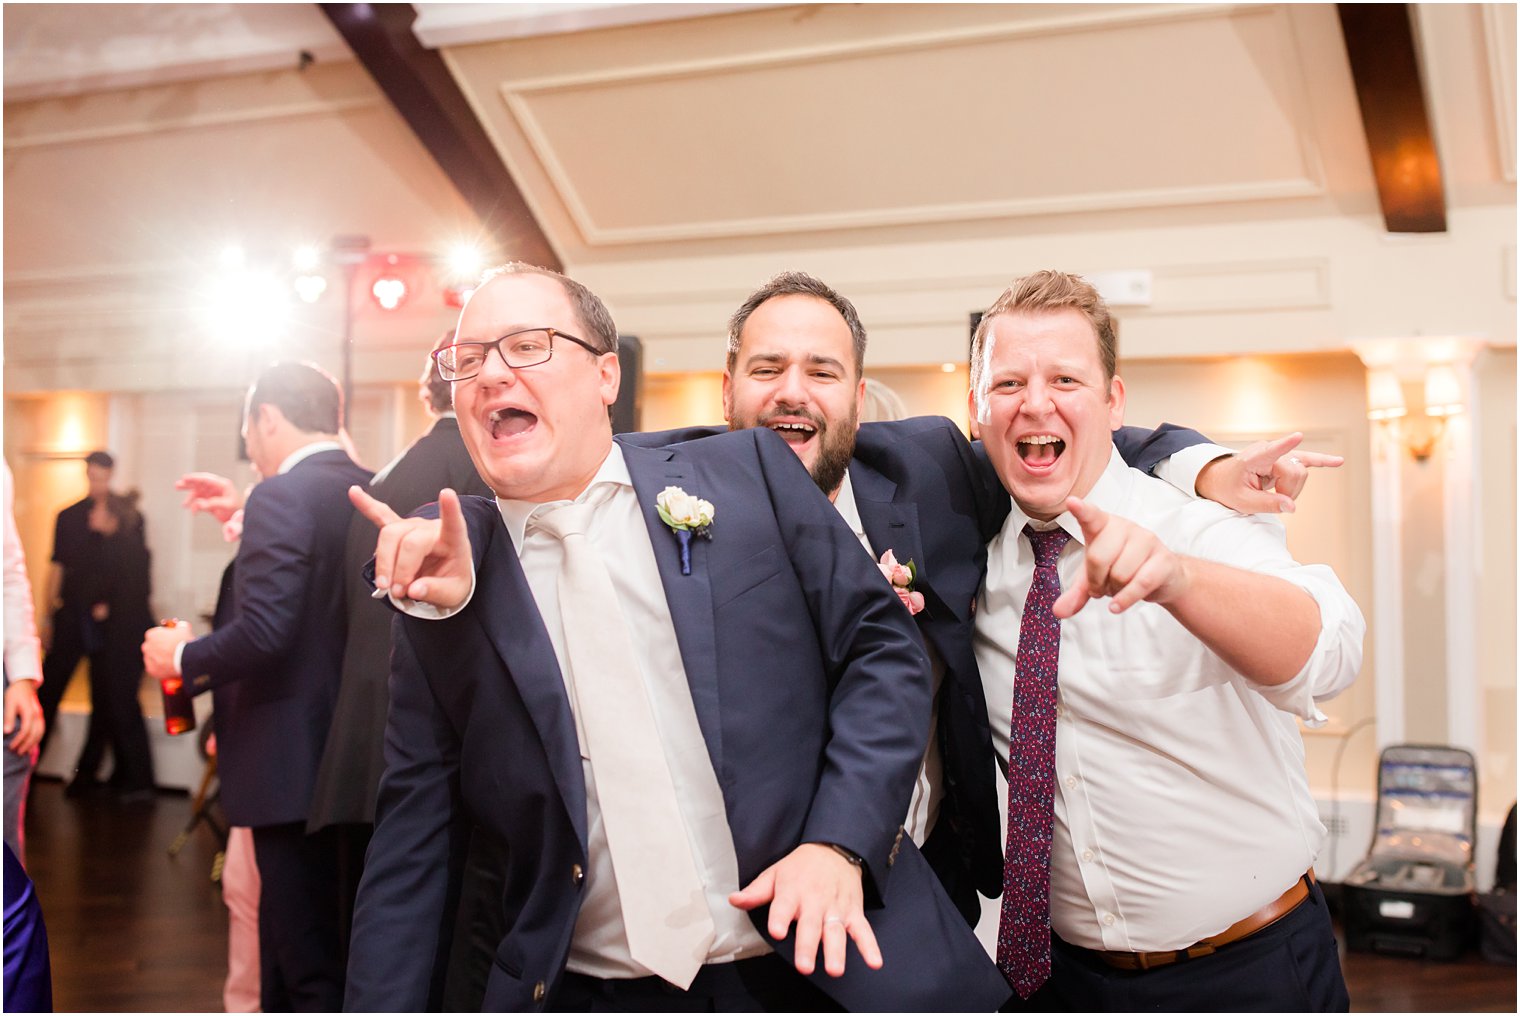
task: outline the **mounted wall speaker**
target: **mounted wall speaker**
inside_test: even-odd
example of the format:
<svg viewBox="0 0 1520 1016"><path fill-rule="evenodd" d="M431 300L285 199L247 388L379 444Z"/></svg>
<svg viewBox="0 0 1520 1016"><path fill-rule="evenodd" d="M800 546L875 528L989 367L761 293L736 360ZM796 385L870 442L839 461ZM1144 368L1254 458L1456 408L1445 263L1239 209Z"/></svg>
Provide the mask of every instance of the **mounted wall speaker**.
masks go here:
<svg viewBox="0 0 1520 1016"><path fill-rule="evenodd" d="M641 429L642 367L642 342L636 336L620 336L618 353L621 370L621 380L618 398L610 408L613 433L635 432Z"/></svg>

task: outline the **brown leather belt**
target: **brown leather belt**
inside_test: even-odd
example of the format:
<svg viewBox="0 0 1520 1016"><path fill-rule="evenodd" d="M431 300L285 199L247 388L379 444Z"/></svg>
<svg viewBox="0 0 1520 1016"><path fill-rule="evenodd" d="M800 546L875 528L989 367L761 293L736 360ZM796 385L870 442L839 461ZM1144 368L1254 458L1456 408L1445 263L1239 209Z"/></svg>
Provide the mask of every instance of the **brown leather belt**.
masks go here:
<svg viewBox="0 0 1520 1016"><path fill-rule="evenodd" d="M1218 934L1202 940L1184 949L1137 953L1089 950L1109 966L1124 970L1143 971L1185 960L1208 956L1223 947L1246 938L1266 928L1289 914L1310 896L1309 886L1316 880L1311 869L1279 897L1258 911L1237 922Z"/></svg>

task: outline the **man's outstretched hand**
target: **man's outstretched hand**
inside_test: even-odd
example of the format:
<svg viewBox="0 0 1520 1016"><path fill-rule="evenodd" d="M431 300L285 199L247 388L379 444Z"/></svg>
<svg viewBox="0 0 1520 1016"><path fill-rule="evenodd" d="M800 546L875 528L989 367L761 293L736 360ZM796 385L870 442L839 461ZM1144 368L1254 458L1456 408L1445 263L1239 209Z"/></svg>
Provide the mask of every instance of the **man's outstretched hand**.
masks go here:
<svg viewBox="0 0 1520 1016"><path fill-rule="evenodd" d="M1187 574L1183 558L1171 551L1154 533L1124 518L1110 514L1076 497L1068 497L1066 507L1081 527L1085 544L1083 569L1052 606L1052 613L1061 620L1073 616L1093 598L1112 597L1110 611L1118 614L1142 599L1162 603L1178 595L1185 587Z"/></svg>
<svg viewBox="0 0 1520 1016"><path fill-rule="evenodd" d="M828 844L804 843L762 873L749 885L729 896L730 905L747 911L770 902L767 930L774 939L782 940L795 920L797 930L793 964L805 976L814 972L821 942L826 972L835 978L844 974L848 940L853 940L868 968L880 969L884 963L875 936L863 912L862 871Z"/></svg>
<svg viewBox="0 0 1520 1016"><path fill-rule="evenodd" d="M243 497L231 480L216 474L205 472L192 472L183 475L174 485L175 489L186 492L182 505L192 513L206 512L225 524L243 505Z"/></svg>
<svg viewBox="0 0 1520 1016"><path fill-rule="evenodd" d="M379 528L375 557L375 586L377 595L388 593L396 598L423 602L448 610L460 607L469 596L473 581L473 566L468 535L457 493L447 487L439 493L439 519L401 518L389 507L356 485L349 488L349 496L356 509Z"/></svg>
<svg viewBox="0 0 1520 1016"><path fill-rule="evenodd" d="M1343 456L1295 450L1303 439L1302 433L1295 433L1270 441L1258 442L1235 454L1216 459L1204 466L1196 481L1197 494L1244 514L1267 513L1292 513L1296 508L1295 500L1307 483L1309 468L1334 468L1344 464Z"/></svg>

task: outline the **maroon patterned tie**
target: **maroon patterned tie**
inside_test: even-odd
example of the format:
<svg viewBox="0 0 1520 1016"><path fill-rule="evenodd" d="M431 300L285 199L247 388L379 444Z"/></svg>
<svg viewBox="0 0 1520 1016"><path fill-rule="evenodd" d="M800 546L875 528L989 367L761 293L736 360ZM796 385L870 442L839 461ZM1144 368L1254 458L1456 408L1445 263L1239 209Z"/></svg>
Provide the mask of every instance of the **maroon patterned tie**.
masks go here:
<svg viewBox="0 0 1520 1016"><path fill-rule="evenodd" d="M1021 999L1026 999L1050 977L1050 857L1053 823L1054 755L1060 623L1051 610L1061 591L1056 559L1071 536L1060 528L1040 532L1027 525L1023 530L1033 546L1036 564L1022 619L1016 659L1009 760L1008 836L1006 846L1001 916L998 930L997 965Z"/></svg>

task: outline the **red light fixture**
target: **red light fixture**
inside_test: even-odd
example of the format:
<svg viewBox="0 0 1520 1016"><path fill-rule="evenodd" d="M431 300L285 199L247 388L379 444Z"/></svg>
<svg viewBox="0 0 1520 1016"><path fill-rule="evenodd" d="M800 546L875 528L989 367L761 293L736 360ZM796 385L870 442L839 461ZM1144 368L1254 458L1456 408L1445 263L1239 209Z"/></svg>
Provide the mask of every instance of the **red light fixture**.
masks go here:
<svg viewBox="0 0 1520 1016"><path fill-rule="evenodd" d="M384 311L393 311L399 308L409 294L409 288L405 280L398 275L385 274L375 279L370 288L371 297Z"/></svg>

